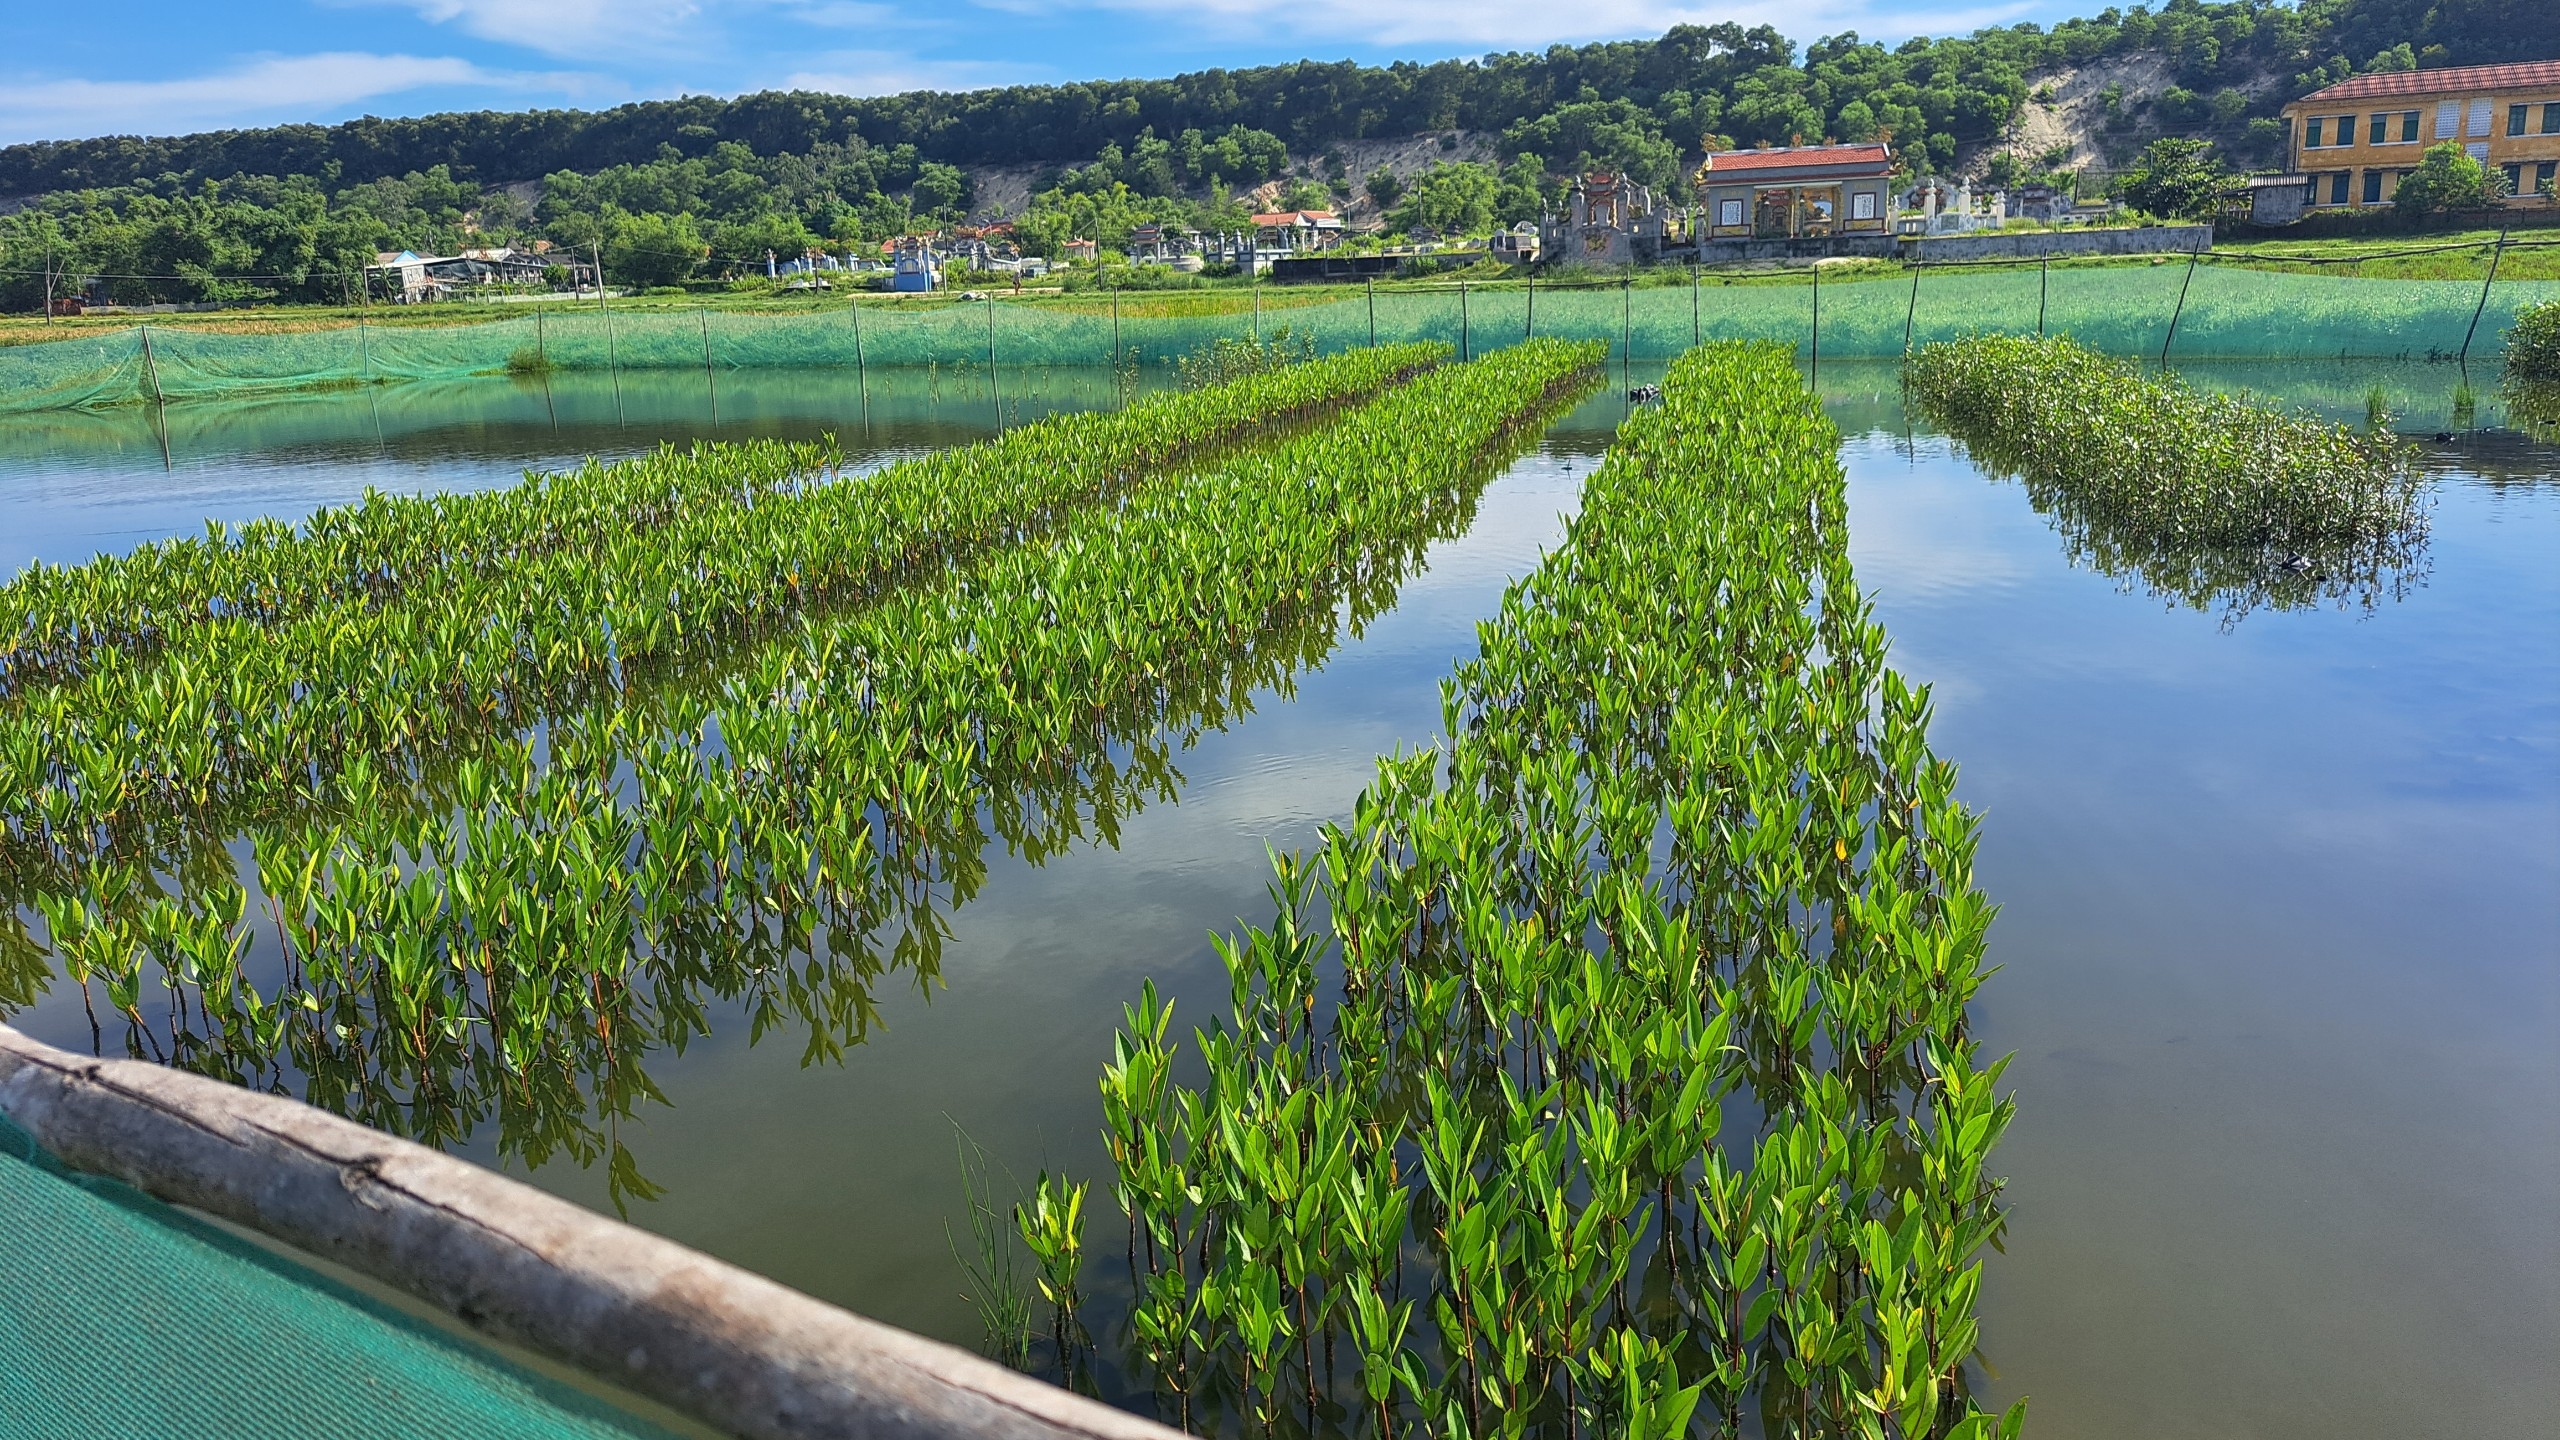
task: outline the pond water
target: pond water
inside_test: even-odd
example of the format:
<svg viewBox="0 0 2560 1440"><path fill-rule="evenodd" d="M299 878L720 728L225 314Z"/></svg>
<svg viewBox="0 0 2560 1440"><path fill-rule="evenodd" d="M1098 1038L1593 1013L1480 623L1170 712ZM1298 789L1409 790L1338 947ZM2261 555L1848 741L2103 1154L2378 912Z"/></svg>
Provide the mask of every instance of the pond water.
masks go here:
<svg viewBox="0 0 2560 1440"><path fill-rule="evenodd" d="M1904 673L1936 687L1934 742L1985 817L1977 881L2003 907L1975 1023L1994 1053L2011 1050L2019 1116L1993 1166L2010 1177L2011 1228L1984 1289L1984 1363L1993 1397L2031 1396L2031 1433L2091 1437L2541 1434L2560 1407L2560 1125L2560 505L2560 452L2497 429L2494 400L2461 410L2449 367L2312 365L2195 374L2361 419L2374 386L2426 441L2436 501L2425 569L2372 603L2281 609L2189 602L2087 567L2025 497L1903 412L1889 365L1825 365L1819 382L1845 433L1853 556ZM1220 1009L1227 991L1208 933L1267 918L1265 845L1296 846L1348 811L1377 755L1433 737L1440 681L1508 585L1557 540L1624 404L1604 393L1490 481L1471 528L1436 543L1393 607L1179 756L1180 795L1124 819L1116 846L1084 846L1039 866L995 854L979 896L953 912L936 986L884 982L879 1027L839 1063L808 1064L788 1033L752 1045L736 1015L715 1015L708 1039L647 1063L666 1099L617 1131L660 1198L631 1203L633 1221L868 1314L966 1345L978 1337L945 1232L965 1225L955 1144L961 1131L1025 1183L1041 1168L1103 1176L1096 1081L1122 1006L1147 976L1176 998L1178 1031ZM899 375L858 394L842 375L742 375L713 401L699 381L485 383L227 406L0 424L0 565L72 561L223 518L296 514L376 488L469 488L670 437L835 433L864 462L974 438L1002 420L1109 401L1103 376L1035 371L994 397L981 379ZM55 1044L91 1044L78 996L60 987L12 1022ZM527 1178L599 1209L612 1204L603 1172L554 1161ZM526 1173L485 1134L461 1153Z"/></svg>

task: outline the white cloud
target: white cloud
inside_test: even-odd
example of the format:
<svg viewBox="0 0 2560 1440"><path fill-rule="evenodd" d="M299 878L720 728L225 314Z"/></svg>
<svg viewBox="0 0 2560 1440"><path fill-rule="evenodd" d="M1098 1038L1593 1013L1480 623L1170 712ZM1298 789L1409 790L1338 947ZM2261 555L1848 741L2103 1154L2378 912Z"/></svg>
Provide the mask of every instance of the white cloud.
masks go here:
<svg viewBox="0 0 2560 1440"><path fill-rule="evenodd" d="M475 36L566 59L602 55L665 54L698 45L705 40L694 23L702 10L696 0L523 0L353 0L357 3L390 4L413 11L434 24L453 24Z"/></svg>
<svg viewBox="0 0 2560 1440"><path fill-rule="evenodd" d="M332 51L304 56L255 56L228 70L161 80L38 79L0 86L0 143L106 134L175 134L231 126L318 119L363 101L431 87L485 87L513 90L583 89L589 77L491 71L460 58Z"/></svg>
<svg viewBox="0 0 2560 1440"><path fill-rule="evenodd" d="M1751 0L1710 7L1663 6L1640 0L1586 0L1559 12L1543 0L1411 0L1399 5L1378 5L1362 0L1299 0L1277 7L1264 0L1081 0L1097 8L1130 10L1181 17L1195 27L1229 36L1285 34L1311 41L1335 40L1442 49L1514 47L1540 49L1551 43L1658 35L1674 25L1732 21L1748 26L1768 23L1799 42L1846 30L1887 37L1960 34L2019 18L2038 8L2037 0L2008 0L1905 9L1868 0ZM1044 0L981 0L991 8L1054 11Z"/></svg>
<svg viewBox="0 0 2560 1440"><path fill-rule="evenodd" d="M811 67L786 76L779 88L855 96L893 95L916 90L958 90L1037 81L1049 77L1042 67L1007 62L927 59L883 50L841 50L810 57Z"/></svg>

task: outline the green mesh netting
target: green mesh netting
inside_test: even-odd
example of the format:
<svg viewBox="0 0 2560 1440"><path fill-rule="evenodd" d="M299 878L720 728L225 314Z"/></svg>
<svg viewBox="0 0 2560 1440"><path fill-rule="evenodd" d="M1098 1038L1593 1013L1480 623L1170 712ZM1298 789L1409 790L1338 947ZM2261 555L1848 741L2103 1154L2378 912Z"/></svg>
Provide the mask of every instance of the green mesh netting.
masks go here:
<svg viewBox="0 0 2560 1440"><path fill-rule="evenodd" d="M440 1332L112 1181L74 1175L51 1163L23 1131L0 1118L0 1411L0 1440L631 1440L673 1440L665 1431Z"/></svg>
<svg viewBox="0 0 2560 1440"><path fill-rule="evenodd" d="M503 371L513 359L594 372L871 366L963 368L1108 365L1114 353L1161 365L1216 341L1291 328L1329 351L1377 341L1436 339L1479 350L1535 334L1625 341L1636 360L1664 360L1703 338L1771 338L1809 346L1815 337L1815 285L1729 284L1712 277L1701 286L1581 286L1353 293L1264 290L1257 320L1251 297L1235 291L1124 295L1115 315L1108 299L870 302L856 309L839 299L798 315L598 306L519 306L496 318L239 334L159 326L0 349L0 413L382 381L438 379ZM1983 329L2066 332L2113 353L2156 356L2175 316L2178 358L2434 358L2454 355L2480 314L2471 354L2492 361L2518 307L2560 296L2560 281L2499 282L2482 308L2479 282L2362 279L2171 263L2152 265L1922 271L1916 301L1907 275L1826 282L1819 287L1819 347L1824 357L1897 357L1905 346Z"/></svg>

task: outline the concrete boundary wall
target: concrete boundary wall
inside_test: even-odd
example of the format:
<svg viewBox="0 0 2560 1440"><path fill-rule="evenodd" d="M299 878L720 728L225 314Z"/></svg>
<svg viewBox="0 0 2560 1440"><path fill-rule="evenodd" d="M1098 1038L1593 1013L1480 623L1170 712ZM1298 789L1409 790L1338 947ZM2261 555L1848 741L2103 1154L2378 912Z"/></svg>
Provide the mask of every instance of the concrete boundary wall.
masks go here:
<svg viewBox="0 0 2560 1440"><path fill-rule="evenodd" d="M1900 243L1899 258L1907 262L1929 263L1964 260L2009 259L2033 260L2043 256L2119 255L2170 253L2183 255L2210 247L2213 229L2205 224L2104 229L2003 232L1905 239Z"/></svg>
<svg viewBox="0 0 2560 1440"><path fill-rule="evenodd" d="M69 1168L116 1178L156 1197L229 1220L417 1295L477 1328L556 1357L736 1435L761 1440L1174 1440L1177 1432L1041 1382L968 1353L849 1313L741 1269L472 1165L292 1101L140 1061L95 1059L51 1048L0 1025L0 1111Z"/></svg>

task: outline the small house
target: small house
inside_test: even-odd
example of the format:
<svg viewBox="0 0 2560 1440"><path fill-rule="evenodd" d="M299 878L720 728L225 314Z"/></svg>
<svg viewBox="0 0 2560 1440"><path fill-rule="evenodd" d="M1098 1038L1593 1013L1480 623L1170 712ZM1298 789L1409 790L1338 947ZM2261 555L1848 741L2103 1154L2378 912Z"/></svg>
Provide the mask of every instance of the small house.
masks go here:
<svg viewBox="0 0 2560 1440"><path fill-rule="evenodd" d="M1892 229L1890 198L1892 163L1890 148L1881 142L1838 145L1779 147L1710 153L1694 177L1704 211L1700 238L1813 238L1862 235L1884 236Z"/></svg>

